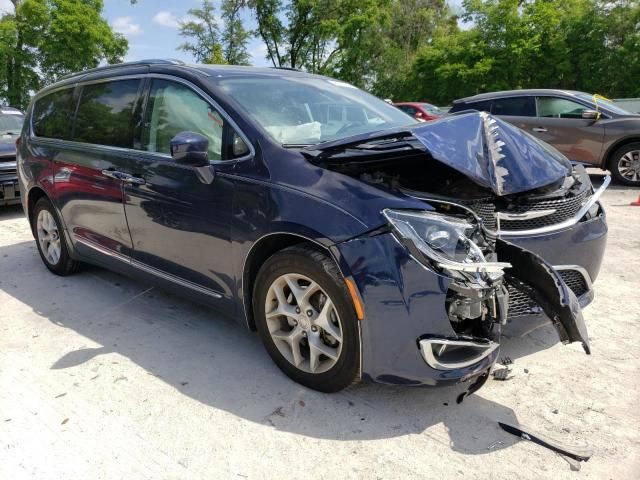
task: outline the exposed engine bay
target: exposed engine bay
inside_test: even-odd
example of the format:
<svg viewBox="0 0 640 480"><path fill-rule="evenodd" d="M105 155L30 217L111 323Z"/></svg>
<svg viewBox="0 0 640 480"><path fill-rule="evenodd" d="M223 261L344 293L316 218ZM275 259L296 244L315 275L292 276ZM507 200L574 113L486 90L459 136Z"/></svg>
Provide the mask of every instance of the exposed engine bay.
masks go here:
<svg viewBox="0 0 640 480"><path fill-rule="evenodd" d="M497 347L501 328L508 318L510 290L534 300L555 326L563 343L581 342L586 353L590 353L588 338L577 298L557 271L541 257L502 238L504 233L535 234L599 214L599 205L588 176L582 167L574 167L556 150L514 127L484 113L475 112L420 126L409 130L386 133L379 137L357 138L323 144L305 152L311 163L355 178L377 188L425 201L425 211L387 210L382 211L398 239L417 260L452 279L446 297L445 308L456 337L452 339L421 339L420 347L427 362L439 368L456 368L461 366L460 358L470 357L469 350L482 357Z"/></svg>

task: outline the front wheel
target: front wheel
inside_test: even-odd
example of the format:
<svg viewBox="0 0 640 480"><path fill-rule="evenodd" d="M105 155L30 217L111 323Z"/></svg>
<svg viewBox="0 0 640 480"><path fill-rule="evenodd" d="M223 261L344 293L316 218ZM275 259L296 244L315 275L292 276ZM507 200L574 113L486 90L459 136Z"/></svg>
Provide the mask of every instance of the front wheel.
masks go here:
<svg viewBox="0 0 640 480"><path fill-rule="evenodd" d="M333 392L343 389L354 381L358 374L360 357L359 325L345 283L332 259L316 249L304 246L295 246L280 251L268 259L258 273L253 298L253 308L258 331L268 353L281 370L295 381L313 389L325 392Z"/></svg>
<svg viewBox="0 0 640 480"><path fill-rule="evenodd" d="M611 158L609 168L614 179L621 184L631 186L640 186L640 142L627 144L616 151Z"/></svg>

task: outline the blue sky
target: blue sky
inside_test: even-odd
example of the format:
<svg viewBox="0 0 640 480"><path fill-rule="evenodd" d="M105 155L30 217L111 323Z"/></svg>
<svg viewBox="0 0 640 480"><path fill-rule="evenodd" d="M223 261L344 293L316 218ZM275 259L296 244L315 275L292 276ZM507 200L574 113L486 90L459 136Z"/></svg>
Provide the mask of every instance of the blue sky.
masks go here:
<svg viewBox="0 0 640 480"><path fill-rule="evenodd" d="M137 5L131 5L130 0L104 0L105 8L103 14L115 30L123 34L129 40L129 51L124 60L128 61L155 58L174 58L189 62L195 61L189 54L175 49L185 40L179 34L179 22L187 17L187 13L190 8L200 8L202 0L138 0ZM271 62L265 59L266 48L258 38L251 38L247 47L252 59L251 63L256 66L270 66ZM14 10L10 0L0 0L0 12ZM255 29L255 21L248 15L245 19L245 29ZM449 4L455 9L459 9L462 0L449 0ZM220 0L213 0L214 5L219 14Z"/></svg>
<svg viewBox="0 0 640 480"><path fill-rule="evenodd" d="M115 30L125 35L129 42L129 51L125 60L136 60L152 58L174 58L190 62L195 61L189 54L175 49L185 40L179 34L179 21L185 19L190 8L199 8L202 4L201 0L138 0L137 5L131 5L129 0L105 0L105 6L104 15ZM252 63L257 66L266 66L270 64L265 58L265 49L262 42L252 37L248 46L248 50L252 58ZM248 16L245 20L245 28L251 29L255 28L255 22ZM221 1L213 1L218 14Z"/></svg>

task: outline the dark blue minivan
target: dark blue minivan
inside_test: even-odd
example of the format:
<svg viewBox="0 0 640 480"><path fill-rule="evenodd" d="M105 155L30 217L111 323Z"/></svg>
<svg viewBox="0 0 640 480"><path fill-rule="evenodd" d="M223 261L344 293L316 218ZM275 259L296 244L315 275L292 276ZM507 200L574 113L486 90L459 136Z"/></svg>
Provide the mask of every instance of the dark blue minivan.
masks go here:
<svg viewBox="0 0 640 480"><path fill-rule="evenodd" d="M547 315L564 343L579 342L589 354L589 342L581 310L591 300L606 241L606 217L598 199L608 180L596 191L582 167L573 167L557 150L485 112L467 111L428 123L418 123L398 109L346 83L292 70L184 64L176 61L152 60L104 67L67 77L39 92L30 103L16 152L22 200L43 262L54 274L69 275L87 262L152 281L211 306L257 331L274 362L293 380L320 391L337 391L358 380L419 386L463 383L466 393L481 387L498 356L501 329L507 321L522 321L529 315Z"/></svg>

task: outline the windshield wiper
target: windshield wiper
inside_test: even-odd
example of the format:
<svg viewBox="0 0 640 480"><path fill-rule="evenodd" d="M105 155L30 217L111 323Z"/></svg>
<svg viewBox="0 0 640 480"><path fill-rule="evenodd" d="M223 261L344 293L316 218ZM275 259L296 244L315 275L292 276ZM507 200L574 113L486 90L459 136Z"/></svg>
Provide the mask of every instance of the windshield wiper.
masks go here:
<svg viewBox="0 0 640 480"><path fill-rule="evenodd" d="M286 143L281 145L285 148L307 148L312 146L316 144L302 144Z"/></svg>

